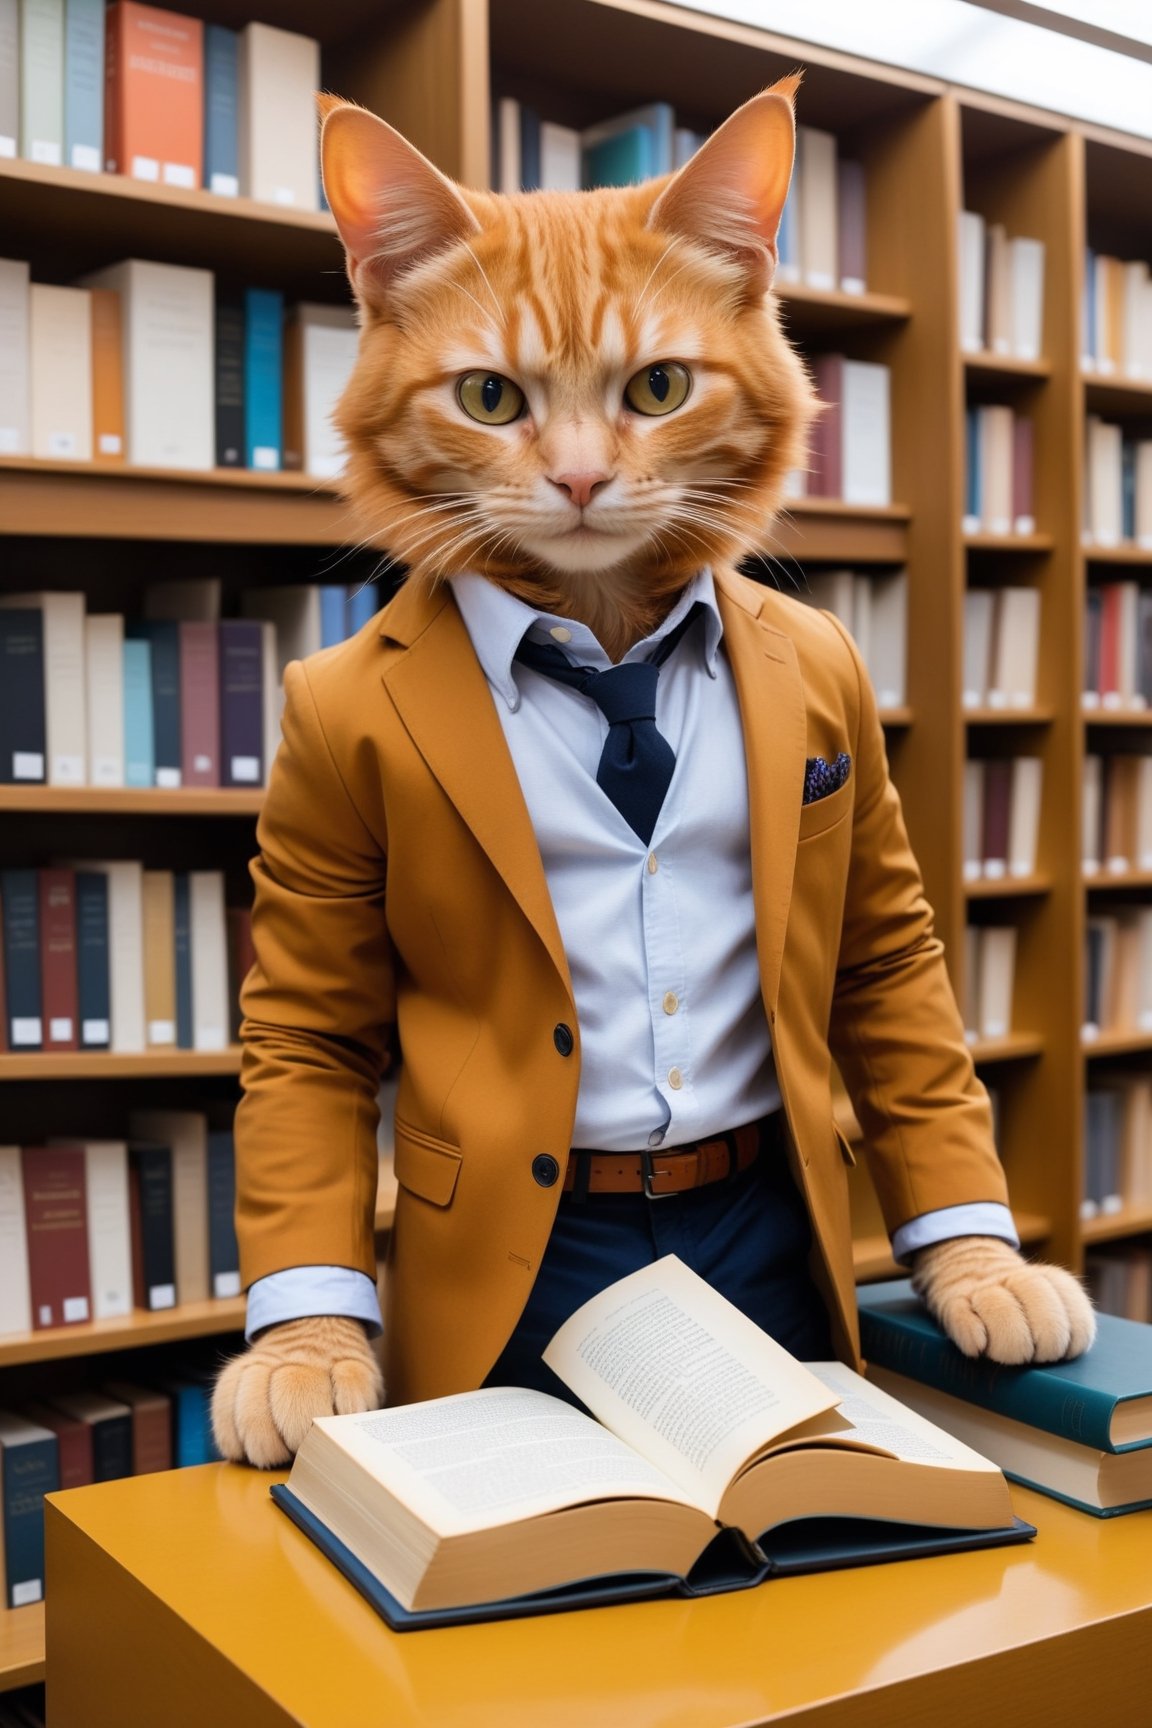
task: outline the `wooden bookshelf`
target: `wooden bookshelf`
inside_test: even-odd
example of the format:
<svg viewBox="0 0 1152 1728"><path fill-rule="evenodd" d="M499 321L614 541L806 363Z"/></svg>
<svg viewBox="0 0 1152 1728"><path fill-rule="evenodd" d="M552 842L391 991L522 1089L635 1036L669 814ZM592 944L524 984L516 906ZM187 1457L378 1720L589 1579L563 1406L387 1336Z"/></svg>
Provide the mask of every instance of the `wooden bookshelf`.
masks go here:
<svg viewBox="0 0 1152 1728"><path fill-rule="evenodd" d="M22 812L27 814L142 815L161 817L184 816L231 816L250 819L258 815L263 803L263 789L186 788L174 790L154 788L106 788L84 787L68 788L37 786L0 786L0 812Z"/></svg>
<svg viewBox="0 0 1152 1728"><path fill-rule="evenodd" d="M1015 380L1033 380L1050 377L1052 372L1052 363L1046 359L1030 360L986 351L963 353L963 364L970 374L1008 382Z"/></svg>
<svg viewBox="0 0 1152 1728"><path fill-rule="evenodd" d="M7 1053L0 1055L0 1081L31 1081L46 1082L76 1079L96 1079L114 1081L166 1078L193 1078L239 1074L240 1048L232 1046L220 1051L199 1051L156 1049L135 1053L120 1053L100 1051Z"/></svg>
<svg viewBox="0 0 1152 1728"><path fill-rule="evenodd" d="M44 1681L45 1675L45 1642L44 1603L40 1602L17 1609L0 1608L0 1693Z"/></svg>
<svg viewBox="0 0 1152 1728"><path fill-rule="evenodd" d="M995 899L1004 897L1027 896L1048 893L1053 885L1053 879L1048 875L1034 874L1026 877L1015 877L1007 876L1001 879L984 878L965 883L964 890L968 899Z"/></svg>

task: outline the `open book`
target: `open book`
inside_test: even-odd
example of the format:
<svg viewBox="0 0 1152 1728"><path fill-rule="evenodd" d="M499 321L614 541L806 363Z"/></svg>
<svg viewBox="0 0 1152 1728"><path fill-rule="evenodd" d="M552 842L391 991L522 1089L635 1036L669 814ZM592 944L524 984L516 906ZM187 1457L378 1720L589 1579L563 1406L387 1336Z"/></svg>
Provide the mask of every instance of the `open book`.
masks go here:
<svg viewBox="0 0 1152 1728"><path fill-rule="evenodd" d="M491 1388L372 1413L317 1419L303 1442L286 1485L271 1494L396 1626L497 1603L510 1613L638 1594L695 1593L750 1584L783 1567L771 1550L779 1543L791 1571L846 1564L1034 1533L1015 1521L1001 1470L839 1363L802 1365L672 1255L616 1283L577 1311L553 1338L543 1358L594 1416L536 1390ZM791 1528L800 1520L821 1521L815 1549Z"/></svg>

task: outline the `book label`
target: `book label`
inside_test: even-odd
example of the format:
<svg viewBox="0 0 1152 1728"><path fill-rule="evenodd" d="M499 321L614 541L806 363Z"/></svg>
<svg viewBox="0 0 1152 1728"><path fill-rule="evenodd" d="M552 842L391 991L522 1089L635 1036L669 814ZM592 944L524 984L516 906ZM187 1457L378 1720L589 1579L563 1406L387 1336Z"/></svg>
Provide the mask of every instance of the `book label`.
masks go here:
<svg viewBox="0 0 1152 1728"><path fill-rule="evenodd" d="M82 757L69 754L57 753L53 759L53 779L57 784L78 786L84 784L84 765Z"/></svg>
<svg viewBox="0 0 1152 1728"><path fill-rule="evenodd" d="M110 1022L106 1019L93 1018L82 1020L82 1042L89 1045L96 1045L107 1043L110 1037Z"/></svg>
<svg viewBox="0 0 1152 1728"><path fill-rule="evenodd" d="M56 166L62 166L62 150L59 142L39 140L32 140L30 157L33 162L43 165Z"/></svg>
<svg viewBox="0 0 1152 1728"><path fill-rule="evenodd" d="M155 769L155 783L157 787L167 789L179 789L181 785L181 769L169 766L160 766Z"/></svg>
<svg viewBox="0 0 1152 1728"><path fill-rule="evenodd" d="M241 1284L240 1275L238 1271L215 1274L213 1281L213 1293L215 1298L222 1299L236 1297L241 1294Z"/></svg>
<svg viewBox="0 0 1152 1728"><path fill-rule="evenodd" d="M216 171L211 174L209 187L210 191L220 196L237 197L239 193L239 184L237 176L233 174Z"/></svg>
<svg viewBox="0 0 1152 1728"><path fill-rule="evenodd" d="M111 456L123 454L123 441L118 434L102 433L98 439L99 454Z"/></svg>
<svg viewBox="0 0 1152 1728"><path fill-rule="evenodd" d="M65 1323L71 1323L86 1322L89 1318L89 1305L87 1297L83 1296L66 1297L63 1302L63 1317Z"/></svg>
<svg viewBox="0 0 1152 1728"><path fill-rule="evenodd" d="M11 1598L13 1607L20 1607L43 1600L43 1587L41 1578L22 1580L12 1585Z"/></svg>
<svg viewBox="0 0 1152 1728"><path fill-rule="evenodd" d="M176 1043L176 1028L174 1022L167 1020L155 1020L148 1023L148 1043L154 1045L171 1045Z"/></svg>
<svg viewBox="0 0 1152 1728"><path fill-rule="evenodd" d="M248 756L232 756L231 761L231 775L234 782L257 784L260 777L260 763L259 758Z"/></svg>
<svg viewBox="0 0 1152 1728"><path fill-rule="evenodd" d="M73 1034L73 1023L71 1018L63 1017L54 1017L49 1020L49 1043L66 1043L71 1041Z"/></svg>
<svg viewBox="0 0 1152 1728"><path fill-rule="evenodd" d="M140 156L133 156L131 170L131 177L158 183L160 175L160 164L155 158Z"/></svg>
<svg viewBox="0 0 1152 1728"><path fill-rule="evenodd" d="M149 1308L155 1310L175 1307L175 1287L171 1284L149 1286Z"/></svg>
<svg viewBox="0 0 1152 1728"><path fill-rule="evenodd" d="M257 469L276 471L279 467L279 451L273 447L256 445L252 449L252 466Z"/></svg>
<svg viewBox="0 0 1152 1728"><path fill-rule="evenodd" d="M7 135L0 136L0 158L7 159L16 159L16 139Z"/></svg>
<svg viewBox="0 0 1152 1728"><path fill-rule="evenodd" d="M98 148L91 145L81 144L73 144L71 152L71 167L90 172L100 172L102 168L101 154Z"/></svg>
<svg viewBox="0 0 1152 1728"><path fill-rule="evenodd" d="M13 780L42 781L44 777L44 759L42 754L34 752L16 752L13 756Z"/></svg>
<svg viewBox="0 0 1152 1728"><path fill-rule="evenodd" d="M10 1023L12 1045L18 1046L34 1046L39 1047L42 1041L42 1025L40 1017L16 1017Z"/></svg>
<svg viewBox="0 0 1152 1728"><path fill-rule="evenodd" d="M163 167L162 176L164 184L192 190L195 186L195 175L193 167L185 164L165 163Z"/></svg>

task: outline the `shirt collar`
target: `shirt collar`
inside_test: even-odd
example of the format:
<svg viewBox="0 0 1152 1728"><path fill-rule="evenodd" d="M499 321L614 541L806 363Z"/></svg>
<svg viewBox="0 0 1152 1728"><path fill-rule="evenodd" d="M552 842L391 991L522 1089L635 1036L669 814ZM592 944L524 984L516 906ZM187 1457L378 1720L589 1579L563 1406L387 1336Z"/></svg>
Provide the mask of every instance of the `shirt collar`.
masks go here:
<svg viewBox="0 0 1152 1728"><path fill-rule="evenodd" d="M479 573L465 572L448 579L478 658L490 684L514 713L519 708L520 694L514 675L514 656L523 638L530 630L535 640L556 642L555 630L566 630L568 635L560 640L566 652L581 664L606 668L612 663L586 624L535 609ZM705 608L702 656L704 669L711 678L717 677L716 661L723 630L711 569L705 565L690 582L671 612L654 633L628 651L624 661L645 660L667 633L673 629L697 601Z"/></svg>

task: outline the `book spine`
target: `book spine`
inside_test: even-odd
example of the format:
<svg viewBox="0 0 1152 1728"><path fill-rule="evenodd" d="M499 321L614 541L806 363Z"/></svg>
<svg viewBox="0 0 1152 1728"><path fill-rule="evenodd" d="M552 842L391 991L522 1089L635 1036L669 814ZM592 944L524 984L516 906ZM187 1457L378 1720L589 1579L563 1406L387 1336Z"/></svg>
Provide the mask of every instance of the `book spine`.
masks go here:
<svg viewBox="0 0 1152 1728"><path fill-rule="evenodd" d="M20 608L0 611L0 784L44 784L47 776L47 732L44 673L44 619L40 610Z"/></svg>
<svg viewBox="0 0 1152 1728"><path fill-rule="evenodd" d="M265 769L263 758L263 712L262 635L260 623L254 620L225 620L219 625L220 659L220 698L221 784L228 787L255 786L263 784Z"/></svg>
<svg viewBox="0 0 1152 1728"><path fill-rule="evenodd" d="M105 28L103 0L65 0L64 84L64 157L68 167L100 173L103 163L104 44Z"/></svg>
<svg viewBox="0 0 1152 1728"><path fill-rule="evenodd" d="M532 191L541 188L541 122L538 110L526 104L520 104L520 168L521 190Z"/></svg>
<svg viewBox="0 0 1152 1728"><path fill-rule="evenodd" d="M89 784L100 787L118 787L124 785L124 620L117 614L87 615L85 623L86 671L86 720Z"/></svg>
<svg viewBox="0 0 1152 1728"><path fill-rule="evenodd" d="M126 633L132 640L147 639L151 648L151 677L154 765L154 784L158 787L171 789L180 787L182 782L182 762L179 625L173 620L143 620L128 622Z"/></svg>
<svg viewBox="0 0 1152 1728"><path fill-rule="evenodd" d="M194 1028L192 998L190 883L187 873L177 873L174 884L174 936L176 999L177 1046L181 1049L194 1049Z"/></svg>
<svg viewBox="0 0 1152 1728"><path fill-rule="evenodd" d="M19 52L19 0L0 0L0 159L14 159L18 152L19 138L20 65ZM4 419L0 409L0 422Z"/></svg>
<svg viewBox="0 0 1152 1728"><path fill-rule="evenodd" d="M843 292L865 293L867 284L866 187L866 175L862 162L851 159L840 159L837 164L839 285Z"/></svg>
<svg viewBox="0 0 1152 1728"><path fill-rule="evenodd" d="M320 604L321 646L325 648L337 645L346 639L347 621L347 591L343 586L328 584L319 588Z"/></svg>
<svg viewBox="0 0 1152 1728"><path fill-rule="evenodd" d="M57 1442L53 1436L0 1446L0 1474L2 1489L0 1500L0 1536L3 1542L3 1576L6 1584L5 1605L13 1610L43 1600L45 1567L43 1496L56 1491L60 1486Z"/></svg>
<svg viewBox="0 0 1152 1728"><path fill-rule="evenodd" d="M191 786L218 786L220 782L219 646L217 626L213 623L183 621L178 624L180 664L181 727L183 784Z"/></svg>
<svg viewBox="0 0 1152 1728"><path fill-rule="evenodd" d="M203 27L199 19L143 5L124 4L115 9L121 13L116 92L122 158L118 170L138 179L186 189L199 188L202 178L203 72Z"/></svg>
<svg viewBox="0 0 1152 1728"><path fill-rule="evenodd" d="M174 878L172 872L144 870L142 876L143 947L146 1042L149 1048L176 1046L176 1021L174 930Z"/></svg>
<svg viewBox="0 0 1152 1728"><path fill-rule="evenodd" d="M23 1413L26 1419L51 1431L56 1437L58 1452L59 1489L63 1490L90 1484L93 1480L92 1467L92 1442L89 1424L64 1415L48 1406L36 1403L24 1407Z"/></svg>
<svg viewBox="0 0 1152 1728"><path fill-rule="evenodd" d="M349 635L354 634L374 618L379 607L378 591L374 582L368 581L349 591L347 603L347 630Z"/></svg>
<svg viewBox="0 0 1152 1728"><path fill-rule="evenodd" d="M31 1331L31 1318L21 1152L17 1146L0 1146L0 1335ZM210 1183L212 1151L210 1143ZM222 1175L217 1181L223 1185Z"/></svg>
<svg viewBox="0 0 1152 1728"><path fill-rule="evenodd" d="M242 1286L239 1265L239 1253L235 1229L235 1165L234 1138L231 1130L213 1130L208 1134L208 1200L210 1276L212 1297L223 1299L240 1295Z"/></svg>
<svg viewBox="0 0 1152 1728"><path fill-rule="evenodd" d="M3 921L3 945L8 1045L13 1052L43 1049L42 996L40 956L39 899L36 870L9 869L0 871L0 899Z"/></svg>
<svg viewBox="0 0 1152 1728"><path fill-rule="evenodd" d="M34 1330L86 1322L92 1317L84 1153L78 1145L22 1148L30 1290Z"/></svg>
<svg viewBox="0 0 1152 1728"><path fill-rule="evenodd" d="M1033 420L1028 416L1015 416L1012 428L1012 500L1013 532L1020 534L1031 534L1036 530L1033 501Z"/></svg>
<svg viewBox="0 0 1152 1728"><path fill-rule="evenodd" d="M86 1176L88 1234L94 1319L101 1320L130 1314L133 1300L127 1150L125 1143L109 1141L88 1144L84 1147Z"/></svg>
<svg viewBox="0 0 1152 1728"><path fill-rule="evenodd" d="M843 402L845 362L839 355L822 355L814 362L813 371L818 393L825 406L816 423L808 488L810 495L831 498L842 497L844 472L843 460L844 440Z"/></svg>
<svg viewBox="0 0 1152 1728"><path fill-rule="evenodd" d="M172 1388L175 1407L174 1433L175 1437L175 1466L181 1468L217 1461L219 1457L212 1434L210 1415L210 1389L206 1386L182 1382Z"/></svg>
<svg viewBox="0 0 1152 1728"><path fill-rule="evenodd" d="M111 1034L108 901L108 881L101 873L81 871L76 872L77 976L77 1000L80 1049L109 1049Z"/></svg>
<svg viewBox="0 0 1152 1728"><path fill-rule="evenodd" d="M77 1050L78 1046L78 1006L77 995L75 878L70 868L42 869L38 872L43 1033L43 1049L51 1051Z"/></svg>
<svg viewBox="0 0 1152 1728"><path fill-rule="evenodd" d="M235 31L219 25L207 25L204 39L204 185L217 195L235 197L239 191L237 87L238 74L237 35Z"/></svg>
<svg viewBox="0 0 1152 1728"><path fill-rule="evenodd" d="M132 1255L135 1306L154 1311L172 1308L176 1302L171 1153L167 1146L132 1146L129 1151Z"/></svg>
<svg viewBox="0 0 1152 1728"><path fill-rule="evenodd" d="M278 471L282 465L283 296L279 292L248 288L245 297L244 398L246 463L249 468L264 471Z"/></svg>
<svg viewBox="0 0 1152 1728"><path fill-rule="evenodd" d="M111 1415L98 1419L91 1424L93 1436L93 1480L97 1483L125 1478L133 1474L133 1441L131 1413L126 1411L123 1415Z"/></svg>
<svg viewBox="0 0 1152 1728"><path fill-rule="evenodd" d="M21 0L20 33L21 65L20 96L21 134L20 154L34 163L57 167L63 165L64 121L64 0Z"/></svg>
<svg viewBox="0 0 1152 1728"><path fill-rule="evenodd" d="M125 425L123 379L123 342L120 295L113 289L90 289L92 327L91 332L93 421L92 452L95 461L107 463L123 463L125 456Z"/></svg>
<svg viewBox="0 0 1152 1728"><path fill-rule="evenodd" d="M130 1473L136 1476L170 1470L173 1464L171 1401L163 1395L157 1394L132 1405L132 1468Z"/></svg>
<svg viewBox="0 0 1152 1728"><path fill-rule="evenodd" d="M28 263L18 260L0 259L0 456L29 454L31 446L30 404L30 273ZM0 0L0 81L3 75L5 0ZM4 140L0 134L0 157ZM4 121L0 114L0 129Z"/></svg>
<svg viewBox="0 0 1152 1728"><path fill-rule="evenodd" d="M92 417L91 304L88 289L30 284L31 420L32 455L53 459L91 460Z"/></svg>
<svg viewBox="0 0 1152 1728"><path fill-rule="evenodd" d="M245 370L244 307L241 299L226 292L217 294L215 328L215 437L217 466L243 468L246 458L245 427Z"/></svg>
<svg viewBox="0 0 1152 1728"><path fill-rule="evenodd" d="M191 958L194 1047L200 1050L220 1050L226 1048L231 1020L229 1009L227 943L223 874L214 870L189 873L190 895Z"/></svg>
<svg viewBox="0 0 1152 1728"><path fill-rule="evenodd" d="M149 789L154 784L155 776L152 676L152 649L149 641L126 638L123 645L125 786Z"/></svg>

